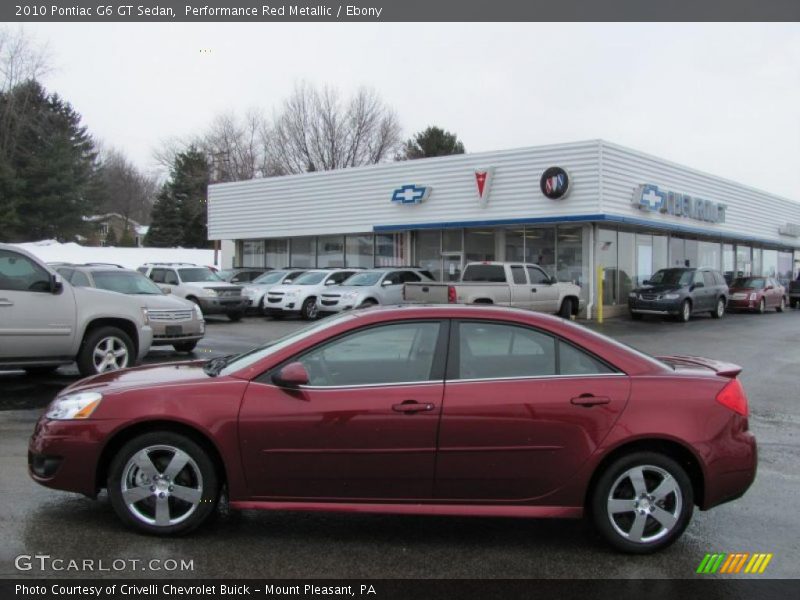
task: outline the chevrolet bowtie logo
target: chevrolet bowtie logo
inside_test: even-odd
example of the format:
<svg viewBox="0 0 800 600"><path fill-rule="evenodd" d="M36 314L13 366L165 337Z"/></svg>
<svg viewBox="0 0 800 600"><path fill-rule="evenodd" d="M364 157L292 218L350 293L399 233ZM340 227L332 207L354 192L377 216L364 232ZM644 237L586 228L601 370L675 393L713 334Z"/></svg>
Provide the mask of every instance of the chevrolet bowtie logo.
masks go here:
<svg viewBox="0 0 800 600"><path fill-rule="evenodd" d="M418 204L426 200L429 196L432 189L430 186L419 186L413 184L409 185L404 185L394 191L392 197L392 202L403 204Z"/></svg>

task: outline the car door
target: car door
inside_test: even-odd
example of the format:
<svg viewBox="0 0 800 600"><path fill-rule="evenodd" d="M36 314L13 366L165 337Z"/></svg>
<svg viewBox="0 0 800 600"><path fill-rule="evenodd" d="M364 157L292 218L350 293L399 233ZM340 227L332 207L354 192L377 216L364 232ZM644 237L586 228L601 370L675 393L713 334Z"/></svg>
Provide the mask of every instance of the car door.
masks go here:
<svg viewBox="0 0 800 600"><path fill-rule="evenodd" d="M703 272L698 270L693 272L691 290L691 294L693 301L693 311L696 312L709 310L713 307L713 303L709 299L709 293L713 294L713 288L709 289L705 284Z"/></svg>
<svg viewBox="0 0 800 600"><path fill-rule="evenodd" d="M715 280L714 275L712 271L703 271L704 291L708 308L711 310L716 310L717 299L719 295L718 287Z"/></svg>
<svg viewBox="0 0 800 600"><path fill-rule="evenodd" d="M76 307L72 287L65 283L60 293L52 293L50 286L50 273L28 257L9 250L0 250L0 358L54 358L71 356L76 330Z"/></svg>
<svg viewBox="0 0 800 600"><path fill-rule="evenodd" d="M323 344L289 361L300 361L309 373L309 384L294 390L281 388L273 383L270 372L252 382L246 390L240 413L239 430L242 460L251 494L256 497L355 500L405 500L428 499L432 496L437 431L443 392L443 376L448 321L426 320L365 327Z"/></svg>
<svg viewBox="0 0 800 600"><path fill-rule="evenodd" d="M531 500L546 495L565 483L593 453L621 414L629 395L629 378L582 350L543 331L523 326L496 322L471 320L452 323L447 377L440 428L435 491L436 500L471 501Z"/></svg>
<svg viewBox="0 0 800 600"><path fill-rule="evenodd" d="M550 283L550 278L539 266L529 265L526 268L528 273L532 296L532 308L537 311L553 313L557 312L559 308L558 303L558 289Z"/></svg>
<svg viewBox="0 0 800 600"><path fill-rule="evenodd" d="M385 276L380 285L379 292L380 303L384 305L399 304L402 300L403 283L401 271L392 271Z"/></svg>
<svg viewBox="0 0 800 600"><path fill-rule="evenodd" d="M534 309L533 298L535 294L532 288L529 284L527 273L524 265L520 264L513 264L509 266L510 275L511 301L513 306L523 308Z"/></svg>

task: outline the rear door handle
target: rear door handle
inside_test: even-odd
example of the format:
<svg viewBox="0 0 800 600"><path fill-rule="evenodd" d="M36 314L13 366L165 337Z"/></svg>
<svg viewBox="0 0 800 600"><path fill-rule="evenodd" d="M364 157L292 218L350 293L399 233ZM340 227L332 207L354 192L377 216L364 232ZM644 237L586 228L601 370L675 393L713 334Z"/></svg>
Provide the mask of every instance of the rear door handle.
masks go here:
<svg viewBox="0 0 800 600"><path fill-rule="evenodd" d="M595 396L591 394L583 394L579 396L571 398L570 402L574 405L588 407L599 405L609 404L611 400L609 397L601 396Z"/></svg>
<svg viewBox="0 0 800 600"><path fill-rule="evenodd" d="M6 298L0 298L0 306L12 306L14 305L12 301L11 301Z"/></svg>
<svg viewBox="0 0 800 600"><path fill-rule="evenodd" d="M399 404L395 404L391 407L395 412L408 413L412 414L417 412L430 411L434 410L435 405L431 403L420 403L414 400L406 400Z"/></svg>

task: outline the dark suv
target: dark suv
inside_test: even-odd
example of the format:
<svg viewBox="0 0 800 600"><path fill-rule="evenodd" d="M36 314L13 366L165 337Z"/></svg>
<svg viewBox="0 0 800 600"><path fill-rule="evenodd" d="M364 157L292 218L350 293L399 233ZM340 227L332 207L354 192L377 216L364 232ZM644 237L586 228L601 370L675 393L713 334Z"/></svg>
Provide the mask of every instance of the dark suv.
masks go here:
<svg viewBox="0 0 800 600"><path fill-rule="evenodd" d="M679 321L687 322L693 313L709 312L714 318L721 318L724 314L729 292L729 288L722 274L715 270L707 268L667 268L658 271L640 287L630 292L628 302L631 318L638 320L645 314L662 315L671 315L677 317Z"/></svg>

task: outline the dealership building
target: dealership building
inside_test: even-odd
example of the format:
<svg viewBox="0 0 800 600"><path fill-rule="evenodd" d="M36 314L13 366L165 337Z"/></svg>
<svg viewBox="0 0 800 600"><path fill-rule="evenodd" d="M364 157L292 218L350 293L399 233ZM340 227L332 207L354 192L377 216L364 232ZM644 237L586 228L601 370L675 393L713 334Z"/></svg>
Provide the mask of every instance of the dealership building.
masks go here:
<svg viewBox="0 0 800 600"><path fill-rule="evenodd" d="M599 276L602 280L602 305L607 316L623 312L629 292L658 269L670 266L714 267L729 277L739 275L771 275L784 282L797 276L800 265L800 203L614 144L595 139L589 141L380 164L371 166L210 185L209 190L208 227L210 239L222 241L224 266L312 267L420 265L442 281L456 280L467 261L523 261L537 264L559 279L579 284L588 316L597 317Z"/></svg>

